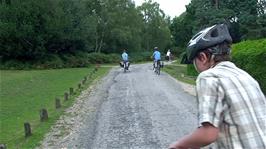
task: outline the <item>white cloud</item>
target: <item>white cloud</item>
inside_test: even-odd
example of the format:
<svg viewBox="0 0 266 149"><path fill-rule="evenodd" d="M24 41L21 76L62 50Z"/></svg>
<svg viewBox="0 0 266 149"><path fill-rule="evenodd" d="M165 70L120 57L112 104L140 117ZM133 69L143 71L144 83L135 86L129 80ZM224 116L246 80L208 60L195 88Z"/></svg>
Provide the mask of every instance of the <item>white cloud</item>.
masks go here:
<svg viewBox="0 0 266 149"><path fill-rule="evenodd" d="M172 18L176 17L174 16L179 16L181 14L186 11L185 5L188 5L189 4L191 0L153 0L153 2L156 2L160 4L160 8L165 12L165 14L169 15ZM137 6L141 5L145 0L134 0Z"/></svg>

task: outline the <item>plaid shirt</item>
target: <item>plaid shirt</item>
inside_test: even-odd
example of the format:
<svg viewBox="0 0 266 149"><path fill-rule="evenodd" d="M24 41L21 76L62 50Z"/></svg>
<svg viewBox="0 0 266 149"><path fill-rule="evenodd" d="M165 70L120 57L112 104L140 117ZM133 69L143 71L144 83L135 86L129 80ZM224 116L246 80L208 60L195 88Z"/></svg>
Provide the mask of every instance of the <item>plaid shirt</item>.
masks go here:
<svg viewBox="0 0 266 149"><path fill-rule="evenodd" d="M209 122L219 129L220 131L218 139L212 148L225 149L266 149L266 101L265 96L262 92L257 81L252 78L248 73L236 67L233 63L226 61L218 64L214 67L203 72L198 76L196 90L197 88L197 96L199 104L199 125L205 122Z"/></svg>

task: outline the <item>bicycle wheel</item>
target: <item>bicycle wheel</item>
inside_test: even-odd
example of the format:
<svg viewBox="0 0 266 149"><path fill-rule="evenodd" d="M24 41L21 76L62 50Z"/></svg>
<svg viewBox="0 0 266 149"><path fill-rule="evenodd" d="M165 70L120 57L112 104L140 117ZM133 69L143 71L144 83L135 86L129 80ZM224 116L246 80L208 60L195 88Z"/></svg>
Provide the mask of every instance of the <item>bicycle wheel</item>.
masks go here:
<svg viewBox="0 0 266 149"><path fill-rule="evenodd" d="M158 69L157 72L158 75L160 75L160 64L157 69Z"/></svg>
<svg viewBox="0 0 266 149"><path fill-rule="evenodd" d="M125 63L123 64L124 74L126 71L126 64Z"/></svg>

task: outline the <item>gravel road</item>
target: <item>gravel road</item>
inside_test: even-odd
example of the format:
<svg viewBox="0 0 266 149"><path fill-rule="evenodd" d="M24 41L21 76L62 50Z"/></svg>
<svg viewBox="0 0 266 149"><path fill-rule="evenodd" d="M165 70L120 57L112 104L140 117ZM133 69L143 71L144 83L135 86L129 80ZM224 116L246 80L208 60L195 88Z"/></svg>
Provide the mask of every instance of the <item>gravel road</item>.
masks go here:
<svg viewBox="0 0 266 149"><path fill-rule="evenodd" d="M196 100L194 96L194 92L193 87L179 82L174 79L164 72L158 76L152 70L152 64L142 64L138 65L132 65L129 72L124 73L120 68L113 68L110 73L92 88L83 92L81 96L76 102L73 107L69 108L53 128L46 136L39 148L84 149L163 149L168 147L172 142L196 128L197 116Z"/></svg>

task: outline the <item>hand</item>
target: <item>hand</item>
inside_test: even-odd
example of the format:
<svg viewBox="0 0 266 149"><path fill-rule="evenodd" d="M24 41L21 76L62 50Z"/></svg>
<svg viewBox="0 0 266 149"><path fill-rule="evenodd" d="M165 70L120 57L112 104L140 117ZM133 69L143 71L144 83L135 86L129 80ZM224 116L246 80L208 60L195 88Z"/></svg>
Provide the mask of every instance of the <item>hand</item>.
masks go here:
<svg viewBox="0 0 266 149"><path fill-rule="evenodd" d="M167 148L170 149L185 149L187 148L181 147L177 144L179 143L177 142L173 143Z"/></svg>
<svg viewBox="0 0 266 149"><path fill-rule="evenodd" d="M176 142L172 144L167 148L170 149L201 149L197 147L195 148L188 148L180 145L179 142Z"/></svg>
<svg viewBox="0 0 266 149"><path fill-rule="evenodd" d="M179 145L178 142L176 142L172 144L167 148L170 149L201 149L198 147L194 148L190 148L184 147Z"/></svg>

